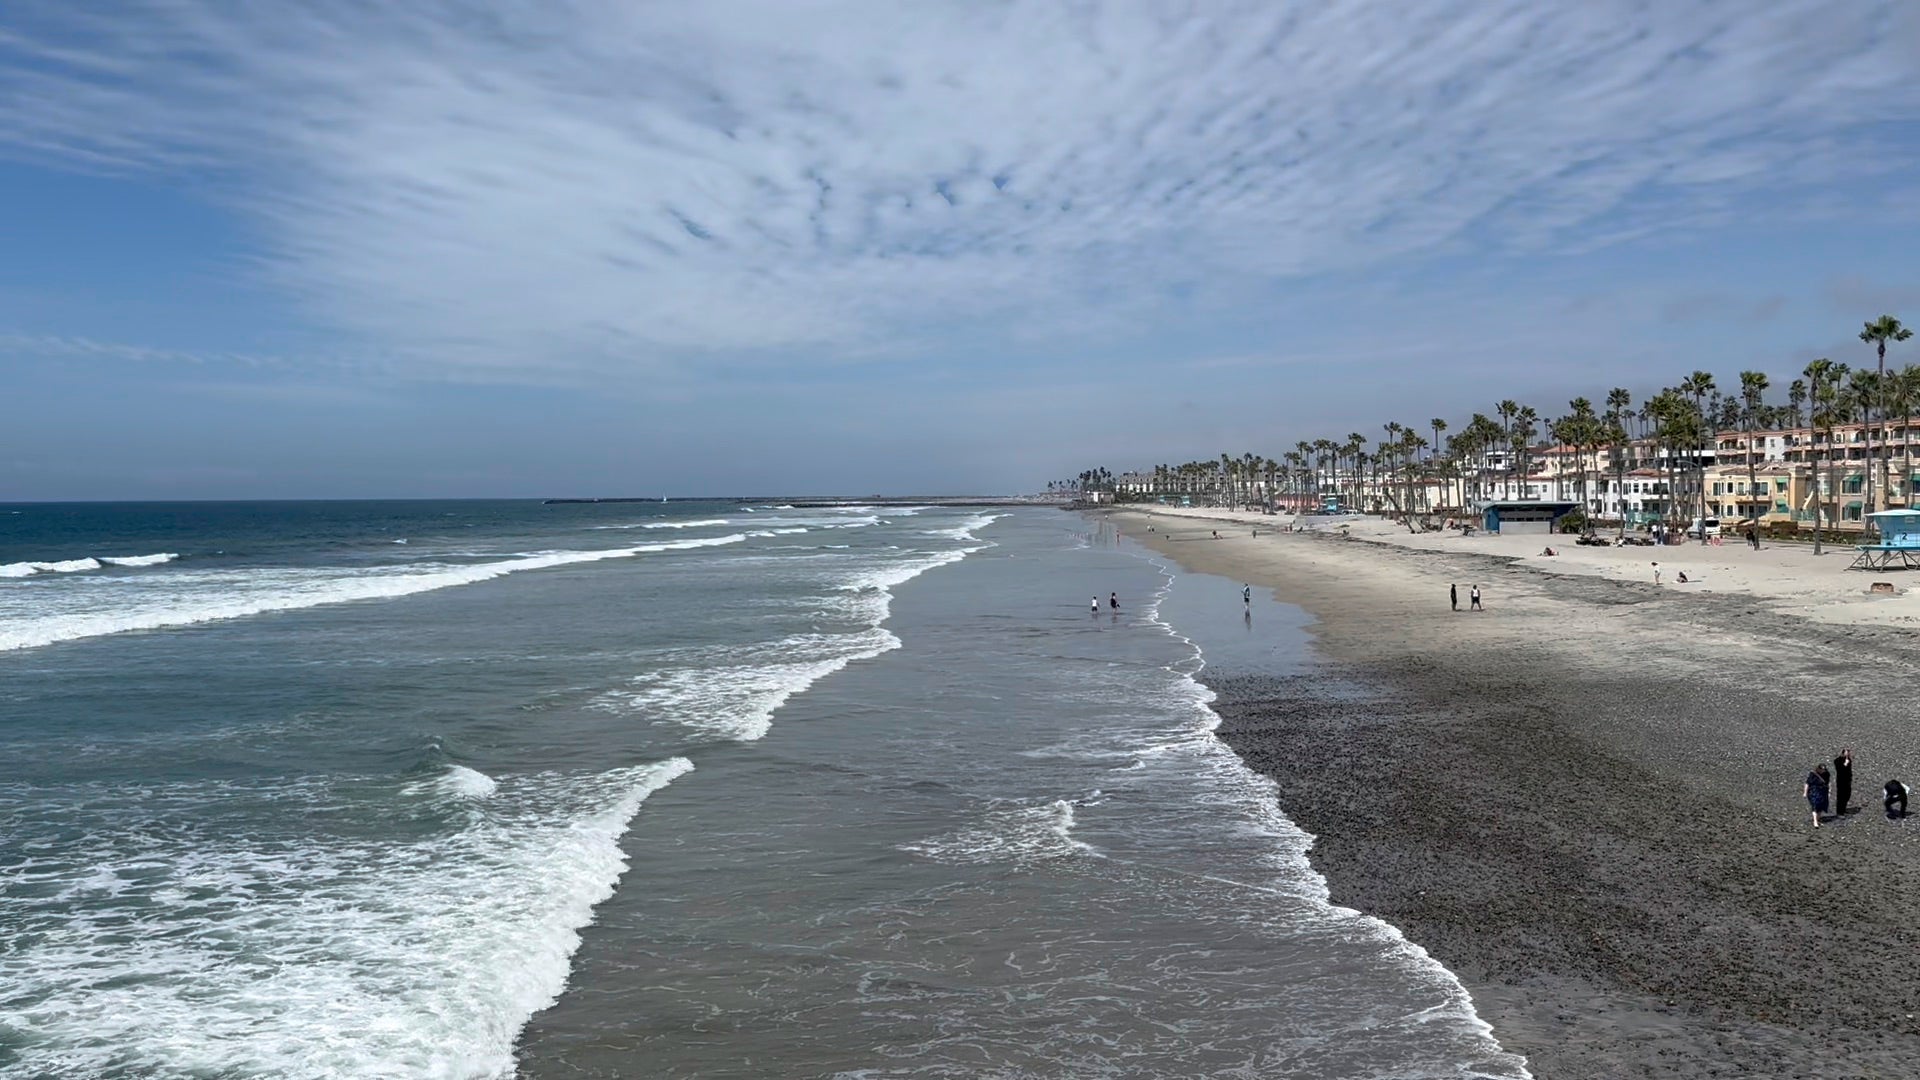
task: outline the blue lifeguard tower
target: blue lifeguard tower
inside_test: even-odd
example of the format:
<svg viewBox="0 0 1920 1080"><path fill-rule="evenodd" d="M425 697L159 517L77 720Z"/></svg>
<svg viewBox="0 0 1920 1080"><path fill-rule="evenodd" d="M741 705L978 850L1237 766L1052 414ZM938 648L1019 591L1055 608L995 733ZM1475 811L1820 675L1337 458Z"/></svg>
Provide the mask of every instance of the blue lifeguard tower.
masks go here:
<svg viewBox="0 0 1920 1080"><path fill-rule="evenodd" d="M1877 543L1857 545L1857 557L1848 569L1920 569L1920 509L1896 509L1865 515L1875 523L1880 535Z"/></svg>

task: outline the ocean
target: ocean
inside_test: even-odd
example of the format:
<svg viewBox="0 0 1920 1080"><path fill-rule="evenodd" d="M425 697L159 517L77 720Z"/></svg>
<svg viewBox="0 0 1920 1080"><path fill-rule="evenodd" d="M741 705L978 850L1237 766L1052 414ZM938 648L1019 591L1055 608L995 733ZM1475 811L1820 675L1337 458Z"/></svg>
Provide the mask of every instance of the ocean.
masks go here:
<svg viewBox="0 0 1920 1080"><path fill-rule="evenodd" d="M1454 976L1386 924L1332 904L1278 792L1213 737L1203 664L1285 673L1311 663L1300 613L1215 578L1183 573L1098 525L1056 510L703 503L382 502L378 503L0 505L0 1077L1526 1077L1524 1062L1500 1048Z"/></svg>

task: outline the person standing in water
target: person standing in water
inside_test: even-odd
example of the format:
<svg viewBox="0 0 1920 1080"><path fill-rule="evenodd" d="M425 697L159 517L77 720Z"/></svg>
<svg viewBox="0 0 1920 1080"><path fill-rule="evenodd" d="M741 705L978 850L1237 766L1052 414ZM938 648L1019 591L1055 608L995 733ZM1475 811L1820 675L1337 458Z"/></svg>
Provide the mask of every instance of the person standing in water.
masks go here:
<svg viewBox="0 0 1920 1080"><path fill-rule="evenodd" d="M1850 748L1843 748L1839 755L1833 760L1833 798L1834 814L1844 816L1850 800L1852 763Z"/></svg>
<svg viewBox="0 0 1920 1080"><path fill-rule="evenodd" d="M1454 612L1458 612L1458 606L1459 596L1456 582L1449 585L1450 606Z"/></svg>
<svg viewBox="0 0 1920 1080"><path fill-rule="evenodd" d="M1092 598L1091 605L1091 614L1098 615L1100 611L1100 604L1097 595Z"/></svg>
<svg viewBox="0 0 1920 1080"><path fill-rule="evenodd" d="M1250 612L1251 594L1250 585L1243 584L1243 604Z"/></svg>
<svg viewBox="0 0 1920 1080"><path fill-rule="evenodd" d="M1117 597L1117 592L1110 593L1109 602L1110 609L1117 612L1120 606Z"/></svg>

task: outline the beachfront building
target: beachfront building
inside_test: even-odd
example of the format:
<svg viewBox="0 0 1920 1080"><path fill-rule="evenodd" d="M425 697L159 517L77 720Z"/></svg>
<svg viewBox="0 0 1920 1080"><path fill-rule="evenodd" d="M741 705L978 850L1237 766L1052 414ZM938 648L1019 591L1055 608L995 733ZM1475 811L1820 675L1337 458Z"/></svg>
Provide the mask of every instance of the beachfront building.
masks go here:
<svg viewBox="0 0 1920 1080"><path fill-rule="evenodd" d="M1478 508L1485 531L1505 535L1535 535L1548 536L1559 531L1562 520L1580 507L1576 502L1552 500L1494 501L1487 502Z"/></svg>
<svg viewBox="0 0 1920 1080"><path fill-rule="evenodd" d="M1777 461L1750 469L1745 466L1719 466L1707 473L1708 515L1721 517L1722 524L1753 519L1767 525L1799 522L1804 503L1810 503L1810 473L1805 469ZM1811 512L1807 510L1807 521L1811 522Z"/></svg>
<svg viewBox="0 0 1920 1080"><path fill-rule="evenodd" d="M1620 475L1609 471L1593 482L1593 512L1596 518L1614 521L1624 519L1629 526L1637 526L1668 518L1674 511L1674 497L1667 472L1648 468L1633 468Z"/></svg>
<svg viewBox="0 0 1920 1080"><path fill-rule="evenodd" d="M1905 508L1915 505L1914 493L1920 482L1915 462L1920 456L1920 423L1910 424L1903 418L1888 418L1883 432L1879 425L1856 423L1834 425L1833 429L1804 427L1752 433L1725 432L1717 440L1726 462L1744 464L1750 459L1780 462L1818 472L1831 491L1822 490L1818 496L1834 500L1842 527L1861 528L1865 514L1888 507ZM1869 479L1867 462L1871 458L1884 459ZM1874 506L1866 506L1870 487ZM1811 522L1811 509L1804 519Z"/></svg>

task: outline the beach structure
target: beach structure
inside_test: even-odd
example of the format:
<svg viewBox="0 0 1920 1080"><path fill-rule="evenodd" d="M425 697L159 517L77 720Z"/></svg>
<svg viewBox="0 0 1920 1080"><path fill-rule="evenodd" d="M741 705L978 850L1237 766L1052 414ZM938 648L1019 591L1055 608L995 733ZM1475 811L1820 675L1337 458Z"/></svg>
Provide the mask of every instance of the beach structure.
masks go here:
<svg viewBox="0 0 1920 1080"><path fill-rule="evenodd" d="M1849 569L1920 569L1920 510L1896 509L1867 515L1877 527L1879 534L1878 542L1858 545L1856 558Z"/></svg>
<svg viewBox="0 0 1920 1080"><path fill-rule="evenodd" d="M1478 507L1486 532L1507 535L1550 535L1557 532L1562 519L1580 506L1575 501L1556 501L1528 500L1524 501L1491 501L1483 503Z"/></svg>

